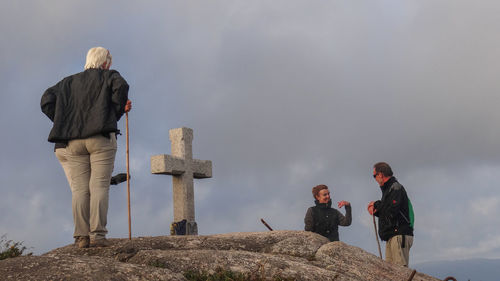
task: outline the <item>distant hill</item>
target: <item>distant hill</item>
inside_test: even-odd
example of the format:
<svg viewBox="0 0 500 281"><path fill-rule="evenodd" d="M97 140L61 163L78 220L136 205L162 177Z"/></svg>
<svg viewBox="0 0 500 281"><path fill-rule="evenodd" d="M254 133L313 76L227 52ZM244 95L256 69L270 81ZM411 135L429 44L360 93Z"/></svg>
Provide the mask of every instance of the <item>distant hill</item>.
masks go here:
<svg viewBox="0 0 500 281"><path fill-rule="evenodd" d="M470 259L468 260L444 261L423 263L411 266L419 272L421 272L442 279L449 276L455 277L459 281L466 280L475 281L500 281L500 259Z"/></svg>

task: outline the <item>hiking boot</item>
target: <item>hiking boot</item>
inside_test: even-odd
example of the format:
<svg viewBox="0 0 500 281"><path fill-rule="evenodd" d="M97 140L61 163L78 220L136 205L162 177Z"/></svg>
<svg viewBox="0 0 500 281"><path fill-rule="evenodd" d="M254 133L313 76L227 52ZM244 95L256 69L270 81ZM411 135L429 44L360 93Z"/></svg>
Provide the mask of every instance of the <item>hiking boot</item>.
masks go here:
<svg viewBox="0 0 500 281"><path fill-rule="evenodd" d="M90 242L90 246L93 247L107 247L111 245L111 244L106 238L102 238L100 239L92 239Z"/></svg>
<svg viewBox="0 0 500 281"><path fill-rule="evenodd" d="M75 246L77 246L79 248L88 248L89 246L90 240L88 236L80 236L75 238Z"/></svg>

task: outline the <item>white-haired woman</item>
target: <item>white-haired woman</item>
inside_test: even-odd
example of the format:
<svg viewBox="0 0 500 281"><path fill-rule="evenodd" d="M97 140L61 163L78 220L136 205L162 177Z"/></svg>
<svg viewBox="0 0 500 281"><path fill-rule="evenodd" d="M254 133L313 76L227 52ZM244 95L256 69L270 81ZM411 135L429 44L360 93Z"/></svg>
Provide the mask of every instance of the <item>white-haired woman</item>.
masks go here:
<svg viewBox="0 0 500 281"><path fill-rule="evenodd" d="M84 71L67 77L45 91L41 100L41 109L49 118L53 122L53 126L49 134L48 141L56 143L55 152L63 167L72 192L72 208L75 227L74 236L76 245L81 248L92 246L107 246L106 233L110 178L113 170L116 151L116 134L120 132L116 124L123 114L131 109L131 103L128 99L128 85L124 78L115 70L109 70L113 60L110 53L106 48L96 47L88 51Z"/></svg>

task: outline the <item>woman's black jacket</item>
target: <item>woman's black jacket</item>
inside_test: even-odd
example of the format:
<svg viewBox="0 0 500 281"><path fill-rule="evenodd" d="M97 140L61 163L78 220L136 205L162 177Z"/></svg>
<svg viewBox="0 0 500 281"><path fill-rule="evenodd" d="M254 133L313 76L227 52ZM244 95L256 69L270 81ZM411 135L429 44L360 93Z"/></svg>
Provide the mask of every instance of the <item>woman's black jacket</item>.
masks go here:
<svg viewBox="0 0 500 281"><path fill-rule="evenodd" d="M53 122L53 127L50 132L48 142L63 143L73 139L82 139L99 134L107 134L111 132L119 132L117 126L117 122L124 113L126 103L128 99L128 93L129 85L116 70L92 69L88 69L84 71L65 78L55 85L47 89L44 93L41 99L41 108L43 113L49 117Z"/></svg>
<svg viewBox="0 0 500 281"><path fill-rule="evenodd" d="M338 226L348 226L351 224L352 220L351 206L346 205L346 214L345 216L339 211L331 207L331 200L327 203L319 203L317 199L315 202L316 206L308 208L304 221L305 223L305 230L314 232L326 237L331 241L339 241L339 237Z"/></svg>

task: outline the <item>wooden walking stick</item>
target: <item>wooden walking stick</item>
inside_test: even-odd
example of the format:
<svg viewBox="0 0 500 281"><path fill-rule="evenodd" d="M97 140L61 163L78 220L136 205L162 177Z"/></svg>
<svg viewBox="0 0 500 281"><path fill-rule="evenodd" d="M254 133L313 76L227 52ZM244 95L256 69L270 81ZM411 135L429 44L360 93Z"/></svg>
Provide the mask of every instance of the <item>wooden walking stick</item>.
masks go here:
<svg viewBox="0 0 500 281"><path fill-rule="evenodd" d="M379 254L381 259L382 259L382 256L380 244L378 236L376 224L374 214L372 214L372 216L374 227L376 239L377 241Z"/></svg>
<svg viewBox="0 0 500 281"><path fill-rule="evenodd" d="M128 212L128 224L129 236L129 240L131 240L131 218L130 197L130 181L129 160L129 133L128 116L128 112L126 112L126 160L127 180L127 192Z"/></svg>

